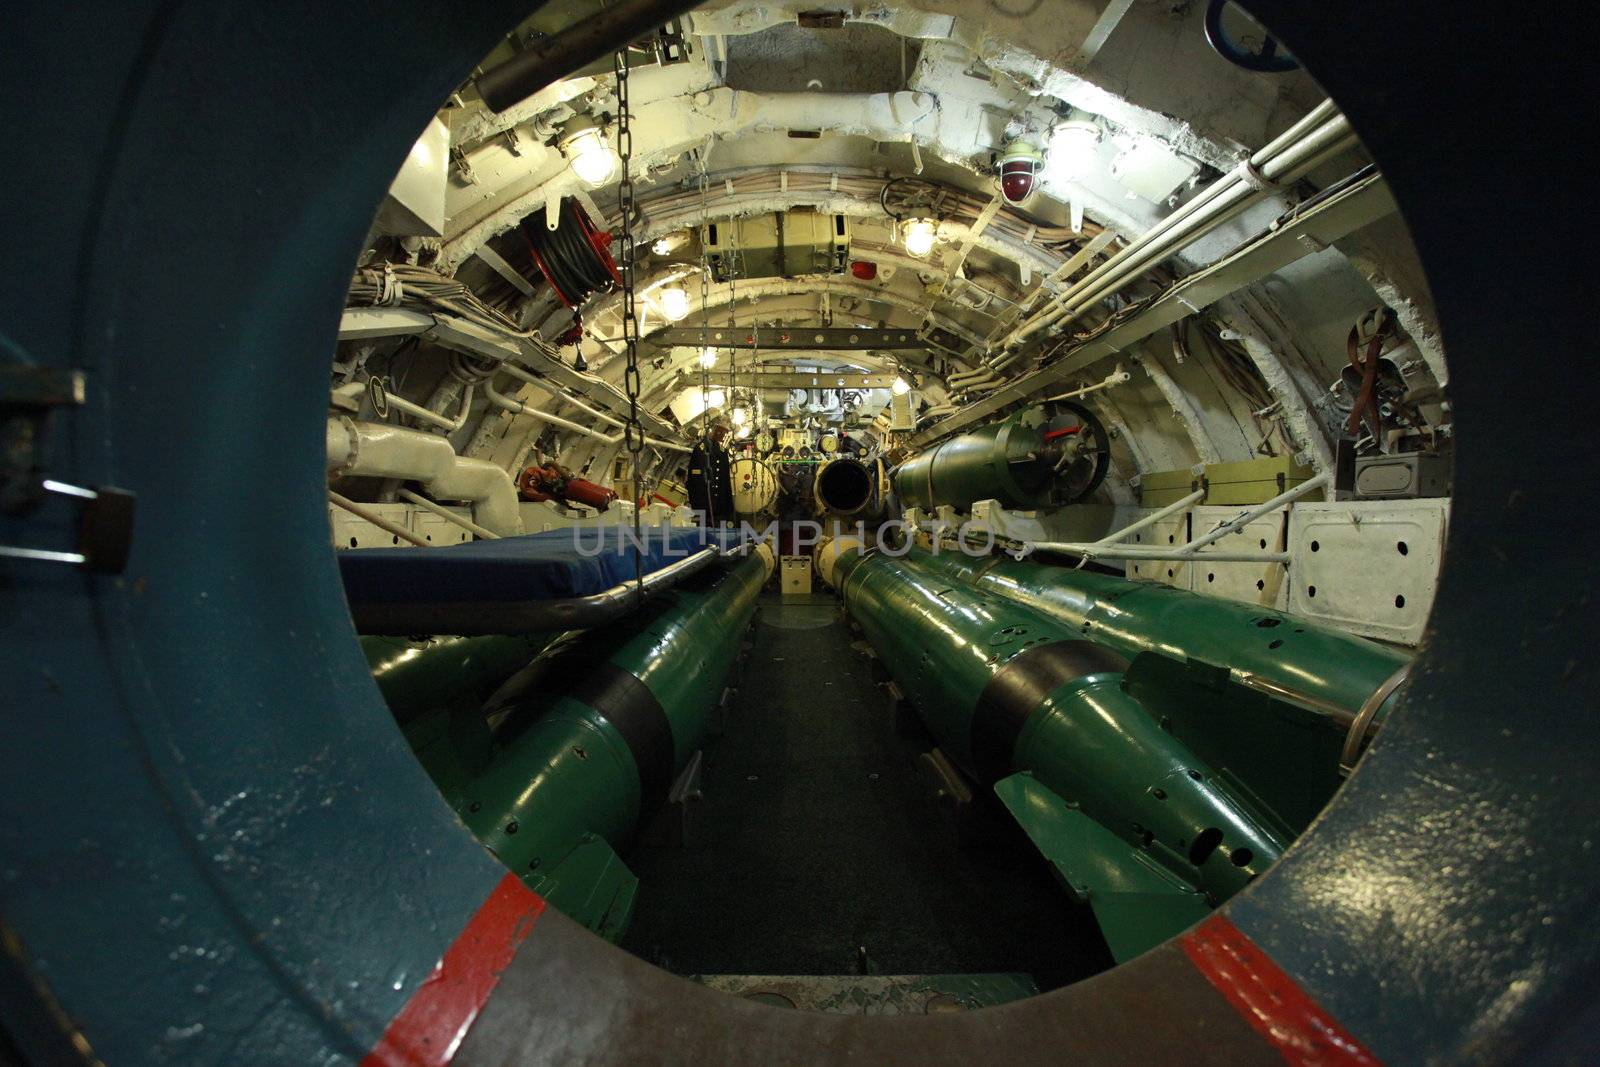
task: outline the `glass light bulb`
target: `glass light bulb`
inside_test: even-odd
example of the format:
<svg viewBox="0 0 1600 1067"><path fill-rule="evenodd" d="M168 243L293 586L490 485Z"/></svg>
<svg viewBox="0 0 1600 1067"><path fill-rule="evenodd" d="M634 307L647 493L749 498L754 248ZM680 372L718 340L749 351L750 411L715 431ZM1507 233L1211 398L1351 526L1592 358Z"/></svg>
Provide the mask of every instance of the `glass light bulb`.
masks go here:
<svg viewBox="0 0 1600 1067"><path fill-rule="evenodd" d="M907 253L914 257L921 258L927 256L934 246L937 230L936 222L929 219L914 219L906 223L904 233L904 243Z"/></svg>
<svg viewBox="0 0 1600 1067"><path fill-rule="evenodd" d="M902 377L896 377L892 383L891 388L893 394L898 396L907 394L911 389L911 385Z"/></svg>
<svg viewBox="0 0 1600 1067"><path fill-rule="evenodd" d="M743 426L746 422L748 418L748 414L744 408L735 408L731 414L732 423L736 426Z"/></svg>
<svg viewBox="0 0 1600 1067"><path fill-rule="evenodd" d="M1056 127L1051 135L1045 165L1048 176L1055 181L1073 181L1079 179L1087 172L1094 160L1095 149L1100 137L1100 128L1093 121L1071 121Z"/></svg>
<svg viewBox="0 0 1600 1067"><path fill-rule="evenodd" d="M582 182L591 187L598 187L610 180L618 165L619 158L598 129L589 129L580 133L566 144L565 148L572 171Z"/></svg>
<svg viewBox="0 0 1600 1067"><path fill-rule="evenodd" d="M717 358L717 354L715 349L710 347L705 347L702 351L699 357L699 362L701 367L708 369L712 368L716 364Z"/></svg>
<svg viewBox="0 0 1600 1067"><path fill-rule="evenodd" d="M657 295L657 301L662 315L669 321L680 321L687 315L689 307L689 298L686 290L678 287L669 287L660 290Z"/></svg>

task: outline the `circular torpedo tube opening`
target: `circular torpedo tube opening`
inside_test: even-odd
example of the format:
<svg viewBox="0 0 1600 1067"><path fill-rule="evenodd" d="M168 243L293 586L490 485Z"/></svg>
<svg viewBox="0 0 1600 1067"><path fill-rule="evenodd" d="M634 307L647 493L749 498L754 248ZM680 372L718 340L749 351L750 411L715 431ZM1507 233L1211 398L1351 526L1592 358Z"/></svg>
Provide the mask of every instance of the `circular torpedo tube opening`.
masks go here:
<svg viewBox="0 0 1600 1067"><path fill-rule="evenodd" d="M1451 319L1461 393L1577 413L1542 365L1506 367L1487 300L1424 177L1455 117L1380 111L1333 58L1379 41L1341 13L1262 0L1372 136L1375 159L1282 43L1232 3L1106 26L1086 7L1040 25L990 8L957 11L947 38L911 21L609 7L580 18L541 9L506 35L489 15L438 17L403 0L393 20L328 10L315 26L204 19L180 9L100 38L142 73L80 82L119 121L97 189L41 181L38 247L79 247L49 226L83 213L85 278L144 246L150 267L18 311L15 331L30 350L76 315L88 365L111 365L63 455L140 500L123 573L6 582L4 595L62 606L51 634L16 633L23 698L74 713L24 719L13 747L5 878L5 1040L36 1060L90 1049L109 1062L631 1060L643 1046L686 1060L972 1062L1001 1034L1026 1055L1183 1061L1197 1048L1237 1061L1333 1049L1352 1062L1516 1053L1563 1038L1567 999L1596 969L1574 927L1592 907L1593 865L1529 831L1574 812L1547 782L1592 778L1593 740L1570 715L1568 638L1511 684L1482 641L1514 643L1529 584L1588 581L1538 523L1562 512L1496 445L1455 437L1433 298L1393 197L1405 194ZM751 423L802 458L845 433L894 484L882 519L813 552L799 536L816 500L779 500L777 551L728 526L726 469ZM213 499L246 466L286 504L277 529ZM1511 502L1449 515L1455 449ZM214 339L217 374L197 375L163 357L175 329ZM1397 66L1390 76L1445 109L1448 71ZM1215 86L1230 107L1183 115L1170 84ZM84 29L38 20L39 53L58 56ZM786 410L818 362L847 384ZM1069 77L1040 79L1031 55L1087 52ZM1471 590L1441 569L1446 535L1474 561ZM974 83L1014 85L1002 134ZM1503 708L1514 704L1545 744L1507 745ZM104 502L85 514L95 554L118 542ZM104 979L153 960L139 1005ZM1385 43L1432 40L1410 11L1384 25ZM749 366L708 359L719 321ZM283 367L237 405L240 370ZM938 100L908 143L902 104ZM1506 559L1512 519L1540 568ZM999 36L1018 51L971 53L959 42ZM115 896L117 908L81 907L85 885ZM1102 93L1040 96L1098 76Z"/></svg>
<svg viewBox="0 0 1600 1067"><path fill-rule="evenodd" d="M1165 118L1114 108L1020 107L1004 184L984 162L919 172L916 152L895 148L887 180L866 172L884 145L855 131L872 104L805 89L784 114L845 124L822 138L779 137L750 116L706 111L700 93L796 90L753 58L829 35L781 22L729 36L725 61L673 24L561 78L512 42L557 27L541 12L499 44L426 124L374 213L347 295L329 386L326 465L334 548L363 652L402 737L461 825L533 900L653 965L739 999L824 1013L934 1013L1000 1006L1083 981L1218 923L1219 909L1269 871L1327 805L1396 711L1422 638L1441 563L1455 439L1436 321L1415 250L1381 172L1338 107L1279 49L1270 76L1238 51L1260 27L1232 7L1197 26L1193 76L1220 86L1268 88L1293 117L1246 105L1180 149ZM903 232L926 212L951 251L940 274ZM852 49L896 51L912 41L876 26L849 37ZM686 116L684 129L632 125L639 108ZM745 152L725 170L702 145L738 139ZM763 198L761 211L711 202L710 188ZM1244 128L1267 128L1238 163L1223 165ZM954 93L932 68L904 87Z"/></svg>
<svg viewBox="0 0 1600 1067"><path fill-rule="evenodd" d="M824 512L842 516L854 515L866 509L871 501L874 487L872 476L867 467L859 461L848 457L839 457L826 462L817 472L815 488L816 499Z"/></svg>

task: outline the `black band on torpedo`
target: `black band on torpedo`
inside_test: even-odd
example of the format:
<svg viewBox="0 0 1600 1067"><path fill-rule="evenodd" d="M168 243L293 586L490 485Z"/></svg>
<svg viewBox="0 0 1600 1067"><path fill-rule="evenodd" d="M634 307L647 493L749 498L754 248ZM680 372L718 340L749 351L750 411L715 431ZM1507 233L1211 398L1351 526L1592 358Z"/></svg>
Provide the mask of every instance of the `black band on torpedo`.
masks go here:
<svg viewBox="0 0 1600 1067"><path fill-rule="evenodd" d="M1029 648L1008 661L990 680L980 696L972 718L970 744L975 770L986 785L1010 774L1016 742L1029 716L1052 691L1069 681L1092 674L1125 671L1129 661L1106 648L1086 641L1064 640Z"/></svg>
<svg viewBox="0 0 1600 1067"><path fill-rule="evenodd" d="M642 808L647 808L663 799L670 789L675 767L675 753L670 721L652 691L634 676L608 660L586 664L569 691L570 695L597 711L621 734L635 761L640 779Z"/></svg>

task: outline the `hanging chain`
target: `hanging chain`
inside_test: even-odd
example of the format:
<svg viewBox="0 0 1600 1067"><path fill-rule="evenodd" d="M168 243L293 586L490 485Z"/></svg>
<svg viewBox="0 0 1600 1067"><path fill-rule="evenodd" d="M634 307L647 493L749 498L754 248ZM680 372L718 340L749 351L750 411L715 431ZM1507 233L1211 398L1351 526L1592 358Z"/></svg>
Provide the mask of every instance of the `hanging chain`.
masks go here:
<svg viewBox="0 0 1600 1067"><path fill-rule="evenodd" d="M760 382L759 337L758 330L753 330L751 353L752 410L750 414L752 429L752 437L761 432L764 407Z"/></svg>
<svg viewBox="0 0 1600 1067"><path fill-rule="evenodd" d="M726 407L730 415L736 400L737 382L737 363L738 351L735 328L736 280L731 270L728 277L729 292L728 306L729 310L729 334L734 343L729 350L729 375L726 399Z"/></svg>
<svg viewBox="0 0 1600 1067"><path fill-rule="evenodd" d="M635 572L641 595L643 571L640 531L643 435L639 418L639 399L642 387L638 361L639 333L635 300L635 243L633 225L637 206L630 166L632 150L628 57L625 48L613 55L618 107L617 138L620 173L618 200L621 223L618 258L622 277L622 319L626 361L624 388L628 401L628 412L624 427L624 444L630 456L632 486Z"/></svg>
<svg viewBox="0 0 1600 1067"><path fill-rule="evenodd" d="M710 387L711 373L704 356L710 346L709 314L709 291L710 269L709 258L706 247L706 237L709 226L709 184L707 161L710 144L709 140L700 153L698 181L701 205L700 253L701 257L700 288L701 300L700 315L702 330L702 348L696 355L701 367L702 417L702 437L709 433L710 419Z"/></svg>

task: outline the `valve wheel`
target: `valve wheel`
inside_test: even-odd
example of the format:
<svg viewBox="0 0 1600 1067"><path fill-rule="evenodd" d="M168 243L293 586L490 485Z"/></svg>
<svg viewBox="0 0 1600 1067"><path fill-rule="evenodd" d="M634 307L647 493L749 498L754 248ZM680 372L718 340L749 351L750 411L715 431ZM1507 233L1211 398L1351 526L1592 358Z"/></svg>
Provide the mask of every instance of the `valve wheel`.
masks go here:
<svg viewBox="0 0 1600 1067"><path fill-rule="evenodd" d="M1056 473L1056 488L1059 504L1065 505L1083 502L1100 487L1108 473L1110 460L1110 439L1104 424L1085 407L1069 401L1056 401L1047 407L1043 435L1047 444L1074 438L1065 449Z"/></svg>

